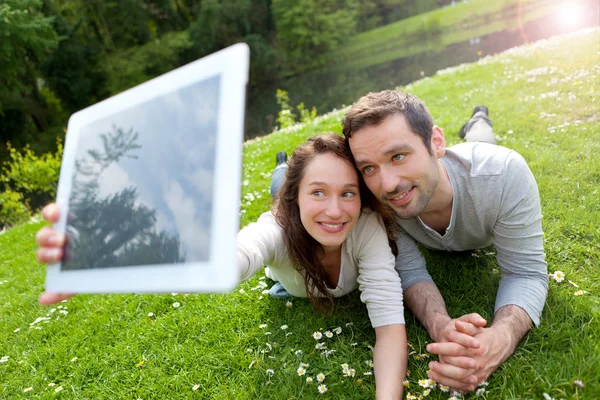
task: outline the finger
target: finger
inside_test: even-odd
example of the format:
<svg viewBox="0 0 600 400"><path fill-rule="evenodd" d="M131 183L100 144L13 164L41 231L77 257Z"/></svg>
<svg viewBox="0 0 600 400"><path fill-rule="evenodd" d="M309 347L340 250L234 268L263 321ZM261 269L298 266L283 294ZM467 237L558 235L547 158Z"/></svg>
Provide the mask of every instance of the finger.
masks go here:
<svg viewBox="0 0 600 400"><path fill-rule="evenodd" d="M55 203L51 203L47 205L42 209L42 216L46 221L54 223L58 221L60 212L60 210L57 204Z"/></svg>
<svg viewBox="0 0 600 400"><path fill-rule="evenodd" d="M478 327L484 327L487 323L487 322L482 316L477 313L470 313L472 314L467 314L460 317L457 319L463 321L468 322Z"/></svg>
<svg viewBox="0 0 600 400"><path fill-rule="evenodd" d="M43 305L48 305L57 303L72 297L76 294L59 293L53 292L45 292L40 295L39 299L39 303Z"/></svg>
<svg viewBox="0 0 600 400"><path fill-rule="evenodd" d="M45 226L38 231L36 235L36 243L41 247L63 247L65 242L65 235L54 230L50 226Z"/></svg>
<svg viewBox="0 0 600 400"><path fill-rule="evenodd" d="M466 383L462 381L453 379L437 373L433 371L428 371L427 375L431 379L438 383L443 385L448 386L454 391L467 392L474 391L476 387L472 384Z"/></svg>
<svg viewBox="0 0 600 400"><path fill-rule="evenodd" d="M475 325L469 322L461 321L456 319L455 324L455 329L460 332L471 336L475 336L475 335L480 333L483 332L483 328Z"/></svg>
<svg viewBox="0 0 600 400"><path fill-rule="evenodd" d="M468 348L476 349L480 347L480 341L472 336L458 331L450 331L447 335L448 340L451 342L456 343Z"/></svg>
<svg viewBox="0 0 600 400"><path fill-rule="evenodd" d="M43 247L38 249L36 255L39 262L49 264L60 262L62 260L63 250L62 248L53 248Z"/></svg>
<svg viewBox="0 0 600 400"><path fill-rule="evenodd" d="M433 371L438 374L455 380L459 380L465 383L470 384L477 384L477 378L473 375L475 371L472 369L467 369L443 362L432 361L428 365L431 371Z"/></svg>
<svg viewBox="0 0 600 400"><path fill-rule="evenodd" d="M458 356L443 356L439 359L444 363L449 364L461 368L465 369L469 369L476 372L477 367L477 363L474 359L470 357Z"/></svg>
<svg viewBox="0 0 600 400"><path fill-rule="evenodd" d="M470 349L457 343L451 342L444 342L442 343L432 343L428 344L426 348L429 353L435 354L441 356L453 356L451 357L470 356Z"/></svg>

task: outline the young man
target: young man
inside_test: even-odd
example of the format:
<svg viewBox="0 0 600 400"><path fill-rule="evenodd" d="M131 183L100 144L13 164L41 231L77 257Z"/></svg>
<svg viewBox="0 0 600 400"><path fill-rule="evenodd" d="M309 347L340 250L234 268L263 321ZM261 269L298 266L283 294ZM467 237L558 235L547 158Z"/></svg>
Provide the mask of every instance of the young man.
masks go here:
<svg viewBox="0 0 600 400"><path fill-rule="evenodd" d="M394 91L367 94L356 102L343 120L343 132L368 187L383 203L395 211L400 229L397 241L399 252L396 262L396 268L402 280L405 304L422 323L435 343L427 345L428 351L439 355L440 362L431 362L429 376L437 382L462 391L472 391L511 355L533 324L538 325L548 290L547 266L545 260L539 196L536 182L524 159L514 151L494 145L494 137L485 107L476 108L472 119L461 130L461 137L488 141L462 143L447 149L442 129L435 125L424 103L415 96ZM448 315L443 298L427 271L424 260L415 241L429 248L450 251L474 250L494 243L502 276L497 294L493 322L488 328L482 316L474 313L453 318Z"/></svg>

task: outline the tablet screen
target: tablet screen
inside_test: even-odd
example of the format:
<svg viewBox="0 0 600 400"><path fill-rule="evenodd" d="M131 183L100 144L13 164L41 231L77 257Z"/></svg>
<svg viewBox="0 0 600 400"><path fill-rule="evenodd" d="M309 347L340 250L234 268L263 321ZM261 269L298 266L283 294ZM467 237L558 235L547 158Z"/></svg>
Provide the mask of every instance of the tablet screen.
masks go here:
<svg viewBox="0 0 600 400"><path fill-rule="evenodd" d="M133 106L82 127L76 145L76 152L66 225L67 241L62 269L66 270L144 265L159 265L207 261L210 257L211 225L218 222L212 219L215 160L220 91L220 75L212 77Z"/></svg>

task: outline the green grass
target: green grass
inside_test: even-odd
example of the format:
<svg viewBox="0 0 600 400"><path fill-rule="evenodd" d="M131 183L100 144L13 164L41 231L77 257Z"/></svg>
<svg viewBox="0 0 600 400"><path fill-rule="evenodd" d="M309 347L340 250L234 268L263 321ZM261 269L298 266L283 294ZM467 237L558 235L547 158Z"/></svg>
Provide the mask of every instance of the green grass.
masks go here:
<svg viewBox="0 0 600 400"><path fill-rule="evenodd" d="M456 6L441 8L358 34L350 39L341 47L328 56L328 70L343 70L348 68L367 67L404 57L428 51L438 52L450 45L468 40L473 37L483 36L499 31L516 29L523 23L543 16L556 10L556 0L505 0L501 1L471 0L465 3L459 2Z"/></svg>
<svg viewBox="0 0 600 400"><path fill-rule="evenodd" d="M374 344L374 333L357 292L336 301L336 312L330 318L315 314L306 300L294 299L292 307L261 293L261 273L228 295L80 295L63 304L69 315L38 305L37 296L43 290L44 268L34 260L34 234L43 224L36 222L14 228L0 236L0 347L0 356L10 356L7 362L0 363L0 398L131 399L201 398L206 399L311 399L318 396L315 382L309 384L295 372L300 362L309 363L307 376L325 373L328 392L321 397L337 399L366 399L374 397L374 378L362 374L370 369L364 362L373 358L367 345ZM487 399L541 399L544 392L555 398L600 399L600 246L598 186L600 179L600 57L598 46L600 30L594 29L534 44L445 71L403 88L423 98L451 144L459 142L456 133L476 104L488 104L500 144L515 149L525 157L538 181L542 201L547 259L550 271L563 270L567 278L561 283L552 281L541 326L528 335L517 351L489 380ZM485 249L476 255L426 252L429 267L446 300L451 316L475 311L490 319L499 276L495 259ZM343 109L318 118L313 123L279 132L245 144L242 224L248 223L269 207L269 177L277 150L291 150L306 138L325 129L339 132ZM410 384L406 392L421 393L416 380L425 377L427 357L420 357L429 338L411 315L407 316L408 337L415 351L409 358ZM314 349L313 332L341 326L343 333L326 340L329 349L337 350L327 358ZM341 363L347 363L358 372L355 378L342 377ZM428 398L447 399L448 395L435 389ZM588 293L574 297L576 289L569 280ZM583 380L584 389L572 385L575 379ZM31 326L38 316L51 318Z"/></svg>

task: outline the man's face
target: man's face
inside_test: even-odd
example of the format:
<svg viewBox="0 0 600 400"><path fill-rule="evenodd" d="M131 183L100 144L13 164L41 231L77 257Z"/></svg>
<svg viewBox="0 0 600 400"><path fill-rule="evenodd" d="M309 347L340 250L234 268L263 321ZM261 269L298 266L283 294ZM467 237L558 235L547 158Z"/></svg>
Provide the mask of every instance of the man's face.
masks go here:
<svg viewBox="0 0 600 400"><path fill-rule="evenodd" d="M437 187L439 179L438 163L437 158L442 156L445 151L445 143L441 129L437 126L433 128L431 143L433 156L425 146L420 136L413 132L403 115L397 113L389 116L380 124L375 126L367 126L353 133L349 141L349 145L366 184L373 194L384 204L392 208L400 218L407 219L415 217L425 211Z"/></svg>

